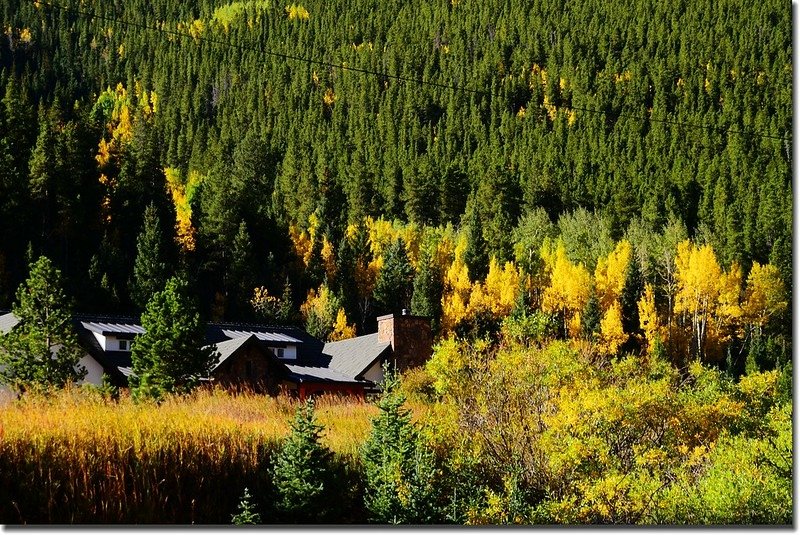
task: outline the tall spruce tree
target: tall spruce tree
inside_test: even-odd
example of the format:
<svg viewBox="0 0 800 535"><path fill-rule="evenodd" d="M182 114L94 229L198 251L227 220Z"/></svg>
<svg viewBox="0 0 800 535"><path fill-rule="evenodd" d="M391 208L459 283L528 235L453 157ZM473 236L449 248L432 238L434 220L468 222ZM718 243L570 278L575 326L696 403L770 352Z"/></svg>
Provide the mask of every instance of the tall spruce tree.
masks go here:
<svg viewBox="0 0 800 535"><path fill-rule="evenodd" d="M83 352L77 342L77 337L72 328L71 304L63 289L60 272L47 257L42 256L30 266L30 277L17 289L16 302L12 311L20 322L0 338L0 381L21 393L36 387L59 387L81 380L86 374L86 370L78 364Z"/></svg>
<svg viewBox="0 0 800 535"><path fill-rule="evenodd" d="M416 272L413 283L413 292L411 302L412 314L431 317L435 331L441 317L442 311L441 301L443 289L442 278L439 268L435 261L434 254L436 250L431 247L426 247L421 250Z"/></svg>
<svg viewBox="0 0 800 535"><path fill-rule="evenodd" d="M399 377L387 365L384 369L383 393L377 404L381 412L373 419L371 434L362 447L362 460L364 465L366 489L364 495L365 503L371 522L386 524L422 524L440 521L441 511L437 505L437 474L432 453L428 450L411 420L410 411L404 407L405 397L399 390Z"/></svg>
<svg viewBox="0 0 800 535"><path fill-rule="evenodd" d="M476 201L473 198L467 205L467 209L464 222L467 228L467 246L464 253L464 261L467 266L470 279L474 282L478 280L482 280L488 272L489 260L487 252L487 247L483 235L483 229L481 220Z"/></svg>
<svg viewBox="0 0 800 535"><path fill-rule="evenodd" d="M199 384L200 379L207 376L218 355L210 347L204 347L205 330L193 301L189 296L186 281L172 276L167 282L163 291L155 293L147 304L140 322L146 333L137 336L132 347L132 375L130 382L135 397L161 399L166 393L187 393Z"/></svg>
<svg viewBox="0 0 800 535"><path fill-rule="evenodd" d="M383 256L384 262L377 278L373 292L373 296L379 309L385 313L394 313L410 306L414 279L414 270L407 255L404 240L400 238L392 242L387 248Z"/></svg>
<svg viewBox="0 0 800 535"><path fill-rule="evenodd" d="M627 334L637 335L642 332L639 322L639 300L644 292L644 280L638 261L634 255L631 259L625 272L625 281L622 287L622 292L619 297L620 305L622 309L622 328ZM623 351L634 351L638 345L638 343L635 336L630 336L622 348Z"/></svg>
<svg viewBox="0 0 800 535"><path fill-rule="evenodd" d="M154 294L164 288L168 275L168 266L166 260L164 239L159 219L155 205L151 203L145 210L143 220L143 227L137 239L136 247L137 251L133 269L133 277L131 283L131 299L139 308L143 309Z"/></svg>
<svg viewBox="0 0 800 535"><path fill-rule="evenodd" d="M273 463L273 480L278 497L275 504L279 520L291 523L309 523L326 521L333 510L334 497L340 489L335 488L334 473L332 466L332 452L320 442L323 427L316 422L314 415L314 400L308 400L297 409L292 426L292 432L283 443Z"/></svg>
<svg viewBox="0 0 800 535"><path fill-rule="evenodd" d="M600 329L600 325L602 313L600 307L599 301L593 288L590 297L581 315L581 330L583 338L587 340L594 340Z"/></svg>

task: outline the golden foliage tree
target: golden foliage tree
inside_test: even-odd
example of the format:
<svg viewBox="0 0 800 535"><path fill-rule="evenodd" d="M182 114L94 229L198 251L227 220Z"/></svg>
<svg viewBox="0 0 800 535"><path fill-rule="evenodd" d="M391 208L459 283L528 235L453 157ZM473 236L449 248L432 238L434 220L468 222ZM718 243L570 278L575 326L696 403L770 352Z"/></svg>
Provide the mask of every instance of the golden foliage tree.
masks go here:
<svg viewBox="0 0 800 535"><path fill-rule="evenodd" d="M600 329L599 348L601 352L610 355L616 355L621 347L627 340L629 336L624 330L622 322L622 317L621 308L618 301L614 301L604 314L600 324Z"/></svg>
<svg viewBox="0 0 800 535"><path fill-rule="evenodd" d="M176 243L186 252L193 251L195 247L195 228L192 221L192 201L195 193L205 177L198 172L193 170L184 178L178 168L164 168L167 186L172 198L176 213L175 236Z"/></svg>
<svg viewBox="0 0 800 535"><path fill-rule="evenodd" d="M691 329L691 346L688 351L701 357L719 357L716 351L728 335L730 329L741 315L739 303L739 295L741 283L741 271L738 265L733 264L727 273L722 270L710 245L696 246L686 239L678 245L675 261L677 289L674 310Z"/></svg>
<svg viewBox="0 0 800 535"><path fill-rule="evenodd" d="M656 307L654 290L652 284L646 284L644 293L638 303L640 327L644 333L647 344L648 351L652 351L656 341L659 337L664 342L664 330L661 326Z"/></svg>
<svg viewBox="0 0 800 535"><path fill-rule="evenodd" d="M606 257L599 258L595 271L595 287L602 311L607 311L614 303L618 301L624 287L627 269L632 257L632 248L630 242L622 239Z"/></svg>
<svg viewBox="0 0 800 535"><path fill-rule="evenodd" d="M545 268L549 274L549 285L544 291L542 298L542 311L563 315L565 328L571 336L578 337L580 329L580 313L586 305L590 297L591 277L588 271L582 264L573 264L567 257L563 243L558 239L554 249L549 239L544 242L542 249L542 258L545 264Z"/></svg>
<svg viewBox="0 0 800 535"><path fill-rule="evenodd" d="M754 262L747 280L744 302L742 309L744 322L761 329L774 316L786 310L788 305L785 288L778 268L770 264L762 265L757 262Z"/></svg>

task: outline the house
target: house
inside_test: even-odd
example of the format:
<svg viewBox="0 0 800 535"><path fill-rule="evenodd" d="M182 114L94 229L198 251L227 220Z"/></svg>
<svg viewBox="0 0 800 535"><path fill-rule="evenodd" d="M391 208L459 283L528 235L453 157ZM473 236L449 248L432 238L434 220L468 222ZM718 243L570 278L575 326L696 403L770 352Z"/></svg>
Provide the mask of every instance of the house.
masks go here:
<svg viewBox="0 0 800 535"><path fill-rule="evenodd" d="M387 362L401 370L422 364L431 356L432 336L429 318L409 315L405 309L402 314L390 314L378 318L378 332L341 341L325 343L296 327L229 323L208 323L204 342L219 354L207 381L229 387L245 387L274 394L281 390L293 392L302 399L320 393L337 393L360 396L375 390L383 375L383 365ZM136 318L81 315L75 315L74 324L79 342L87 353L79 363L88 370L84 382L101 385L105 373L116 386L126 386L132 373L131 352L136 336L145 332ZM0 315L0 332L8 332L18 321L12 313Z"/></svg>

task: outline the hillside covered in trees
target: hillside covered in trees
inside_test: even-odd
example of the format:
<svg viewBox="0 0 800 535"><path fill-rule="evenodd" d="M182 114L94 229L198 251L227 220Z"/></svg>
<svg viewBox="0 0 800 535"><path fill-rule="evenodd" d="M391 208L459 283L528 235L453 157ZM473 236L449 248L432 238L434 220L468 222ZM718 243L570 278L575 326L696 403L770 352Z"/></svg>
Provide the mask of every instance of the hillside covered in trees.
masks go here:
<svg viewBox="0 0 800 535"><path fill-rule="evenodd" d="M330 339L373 330L375 315L406 307L434 317L439 332L481 336L496 332L504 316L532 318L526 328L595 341L608 354L664 347L676 364L698 356L741 374L747 365L767 370L785 364L791 353L791 8L782 2L570 2L505 0L411 2L360 0L337 6L315 0L285 5L268 1L175 0L98 2L3 0L0 48L0 307L9 308L30 259L45 253L62 269L78 311L138 313L175 270L186 274L208 317L304 323L311 333Z"/></svg>

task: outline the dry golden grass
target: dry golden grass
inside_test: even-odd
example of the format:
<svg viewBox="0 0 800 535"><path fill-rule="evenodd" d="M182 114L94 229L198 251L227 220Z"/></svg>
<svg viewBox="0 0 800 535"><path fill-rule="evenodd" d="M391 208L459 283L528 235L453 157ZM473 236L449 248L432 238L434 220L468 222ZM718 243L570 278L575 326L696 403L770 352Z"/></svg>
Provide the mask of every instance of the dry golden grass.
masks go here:
<svg viewBox="0 0 800 535"><path fill-rule="evenodd" d="M272 397L246 392L233 394L222 390L201 390L190 396L170 398L160 404L134 403L126 394L114 402L80 389L60 391L49 397L31 397L16 401L4 401L0 409L0 523L33 522L217 522L232 510L245 485L265 492L268 487L267 464L280 439L287 435L298 402L286 396ZM317 420L326 427L322 439L341 459L352 462L370 430L370 419L378 412L374 405L357 400L323 396L317 400Z"/></svg>

